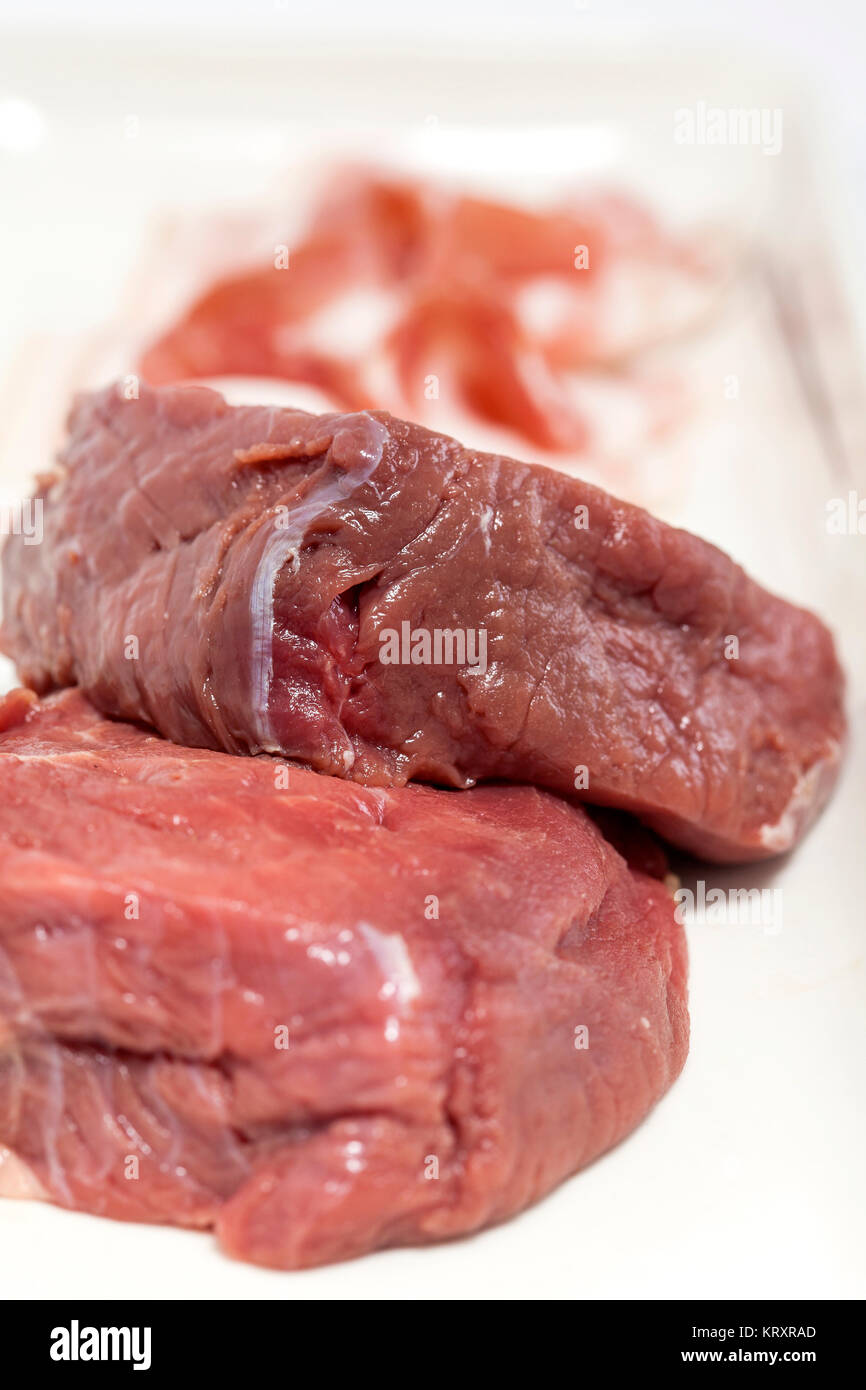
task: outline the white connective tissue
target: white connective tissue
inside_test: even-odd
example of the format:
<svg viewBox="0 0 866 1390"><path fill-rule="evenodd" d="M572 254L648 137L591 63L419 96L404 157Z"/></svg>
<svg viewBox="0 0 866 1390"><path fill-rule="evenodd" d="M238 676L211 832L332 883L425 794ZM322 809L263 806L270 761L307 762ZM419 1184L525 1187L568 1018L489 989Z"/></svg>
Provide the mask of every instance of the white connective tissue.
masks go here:
<svg viewBox="0 0 866 1390"><path fill-rule="evenodd" d="M388 433L384 425L365 412L333 416L333 433L328 452L328 472L287 515L274 520L257 566L250 597L252 637L251 682L252 706L255 712L257 740L266 752L280 752L274 740L269 705L273 671L274 600L277 577L287 563L296 568L309 524L327 508L348 498L373 475L380 463ZM343 470L340 466L341 457L351 457L352 467ZM330 422L321 419L320 425L327 429Z"/></svg>

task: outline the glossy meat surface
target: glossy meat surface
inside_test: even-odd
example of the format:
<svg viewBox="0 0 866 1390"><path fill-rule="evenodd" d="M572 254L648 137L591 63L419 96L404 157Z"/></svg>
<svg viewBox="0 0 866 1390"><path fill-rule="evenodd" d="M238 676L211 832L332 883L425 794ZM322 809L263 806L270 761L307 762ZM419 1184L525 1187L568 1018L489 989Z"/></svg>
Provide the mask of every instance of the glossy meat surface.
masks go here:
<svg viewBox="0 0 866 1390"><path fill-rule="evenodd" d="M225 1251L242 1259L289 1269L344 1258L387 1245L439 1240L501 1220L539 1197L630 1132L677 1076L687 1049L685 944L667 887L627 865L581 810L534 788L490 786L460 793L422 787L371 789L278 762L179 747L132 726L104 720L73 690L42 701L18 691L0 703L0 1152L57 1204L117 1218L214 1228Z"/></svg>
<svg viewBox="0 0 866 1390"><path fill-rule="evenodd" d="M400 785L413 778L459 787L484 778L530 782L632 812L680 846L719 861L764 857L791 848L826 799L836 773L844 729L843 682L830 633L816 617L766 592L718 549L588 485L545 468L468 450L453 440L382 413L320 416L266 407L232 407L204 388L142 387L140 397L126 400L117 387L77 400L58 478L44 489L44 541L38 546L10 536L3 555L4 641L27 683L40 691L77 682L105 713L146 721L177 742L238 752L279 751L324 772L372 785Z"/></svg>

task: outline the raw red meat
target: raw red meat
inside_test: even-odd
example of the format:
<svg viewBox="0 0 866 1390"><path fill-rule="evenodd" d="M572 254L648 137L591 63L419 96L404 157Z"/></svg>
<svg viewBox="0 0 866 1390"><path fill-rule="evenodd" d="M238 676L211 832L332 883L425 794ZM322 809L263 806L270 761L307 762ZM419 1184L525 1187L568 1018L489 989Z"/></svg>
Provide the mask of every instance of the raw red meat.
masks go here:
<svg viewBox="0 0 866 1390"><path fill-rule="evenodd" d="M541 467L471 452L452 440L383 414L321 417L264 407L230 408L218 394L199 388L153 390L142 385L140 399L125 400L114 387L77 401L58 479L44 488L44 542L33 546L13 535L4 549L5 646L36 690L77 682L105 713L146 721L179 743L241 751L281 751L325 772L374 785L399 785L412 778L454 785L490 778L532 782L636 813L674 842L718 861L758 858L790 848L823 804L835 777L844 728L843 681L830 634L816 617L764 591L718 549L590 486ZM431 645L437 631L477 645L475 666ZM431 664L386 664L383 655L412 656L405 632L429 641Z"/></svg>
<svg viewBox="0 0 866 1390"><path fill-rule="evenodd" d="M578 409L568 374L594 367L615 368L649 341L668 335L707 304L717 277L690 248L663 234L648 214L626 198L600 195L539 211L458 193L420 181L357 169L338 169L329 180L288 260L250 266L213 284L145 351L140 370L153 385L224 375L269 376L308 384L326 392L335 406L352 411L378 405L419 420L426 408L429 376L463 410L492 425L512 429L534 448L573 452L586 447L589 425ZM384 325L366 333L363 347L349 347L333 323L343 307L359 294L376 298Z"/></svg>
<svg viewBox="0 0 866 1390"><path fill-rule="evenodd" d="M515 1213L612 1145L637 1124L679 1073L687 1050L685 947L668 889L629 867L582 811L533 788L491 786L461 793L414 787L391 791L362 787L274 761L179 748L130 725L107 722L74 690L43 701L18 691L0 705L0 1144L13 1151L20 1171L60 1205L123 1219L215 1228L224 1250L242 1259L289 1269L347 1257L386 1245L433 1241L477 1229Z"/></svg>

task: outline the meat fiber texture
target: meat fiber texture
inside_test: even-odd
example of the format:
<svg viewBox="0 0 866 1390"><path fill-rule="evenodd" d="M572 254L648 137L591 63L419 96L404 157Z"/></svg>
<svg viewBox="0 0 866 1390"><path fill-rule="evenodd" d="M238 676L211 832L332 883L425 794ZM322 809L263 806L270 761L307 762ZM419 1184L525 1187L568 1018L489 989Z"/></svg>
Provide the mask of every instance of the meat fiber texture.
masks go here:
<svg viewBox="0 0 866 1390"><path fill-rule="evenodd" d="M218 393L194 387L155 390L142 383L136 394L115 386L76 401L58 475L43 487L44 537L40 545L13 534L4 549L5 647L36 691L77 682L104 713L144 721L179 743L241 752L278 751L327 773L371 785L402 785L412 778L461 787L485 778L529 782L635 813L676 844L718 862L762 858L791 848L826 799L836 774L844 728L843 681L831 636L817 617L766 592L718 549L582 482L538 466L469 451L455 441L382 413L320 416L266 407L229 407Z"/></svg>
<svg viewBox="0 0 866 1390"><path fill-rule="evenodd" d="M0 704L0 1139L29 1183L59 1205L123 1219L214 1229L228 1254L288 1269L355 1256L382 1246L440 1240L501 1220L532 1202L629 1133L668 1088L684 1064L688 1031L685 945L668 888L627 865L582 810L533 787L484 786L462 793L425 787L370 789L278 761L179 748L135 726L103 720L77 690L38 700L20 690Z"/></svg>

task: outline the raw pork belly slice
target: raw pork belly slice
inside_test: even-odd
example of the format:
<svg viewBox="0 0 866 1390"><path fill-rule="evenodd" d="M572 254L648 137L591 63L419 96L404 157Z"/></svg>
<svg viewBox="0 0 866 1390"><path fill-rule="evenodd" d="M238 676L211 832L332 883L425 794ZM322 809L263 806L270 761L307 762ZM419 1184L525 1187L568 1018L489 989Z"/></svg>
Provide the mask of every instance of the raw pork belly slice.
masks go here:
<svg viewBox="0 0 866 1390"><path fill-rule="evenodd" d="M417 786L393 790L366 788L277 761L180 748L139 728L103 720L76 690L37 700L20 690L0 704L0 1003L0 1139L30 1183L60 1205L124 1219L213 1227L229 1254L287 1269L357 1255L381 1246L448 1238L508 1217L617 1142L639 1122L677 1076L687 1051L686 948L667 887L627 865L580 809L535 788L489 786L462 793Z"/></svg>
<svg viewBox="0 0 866 1390"><path fill-rule="evenodd" d="M826 799L835 775L844 727L842 680L831 636L816 617L765 592L719 550L579 481L541 467L467 451L455 441L385 415L320 416L266 407L233 408L207 389L142 387L139 398L124 400L117 387L77 399L59 477L44 488L44 541L38 546L12 535L4 550L5 644L27 683L39 691L77 682L104 713L148 722L177 743L236 751L280 751L325 772L372 785L401 785L411 778L459 786L490 778L532 782L634 812L675 843L720 861L763 857L790 848ZM434 662L400 664L427 643Z"/></svg>

